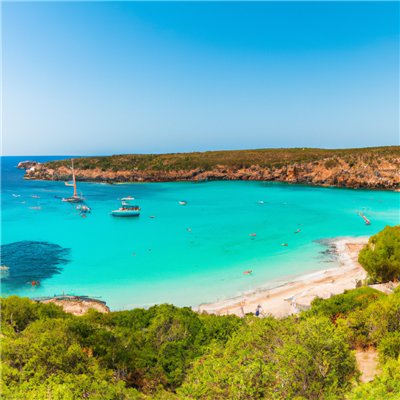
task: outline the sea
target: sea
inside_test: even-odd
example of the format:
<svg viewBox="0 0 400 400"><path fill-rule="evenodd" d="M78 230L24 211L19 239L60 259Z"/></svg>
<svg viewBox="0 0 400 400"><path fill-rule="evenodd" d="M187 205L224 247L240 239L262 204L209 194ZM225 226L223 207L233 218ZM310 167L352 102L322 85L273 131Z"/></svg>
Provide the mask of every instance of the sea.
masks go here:
<svg viewBox="0 0 400 400"><path fill-rule="evenodd" d="M1 157L1 264L10 268L8 273L2 272L1 296L19 295L31 298L64 294L84 295L102 299L114 311L165 303L192 307L238 296L249 292L277 286L303 274L340 265L331 242L335 238L349 236L372 236L387 226L399 225L400 192L360 190L253 181L225 181L157 183L107 184L78 182L78 193L82 192L91 213L84 218L73 205L61 201L61 197L71 197L73 189L62 182L23 180L24 171L14 167L21 161L32 160L40 162L68 158L64 156L54 157ZM139 217L127 218L113 217L110 212L120 207L122 197L133 196L142 211ZM372 223L367 226L360 214L364 214ZM185 206L178 201L187 201Z"/></svg>

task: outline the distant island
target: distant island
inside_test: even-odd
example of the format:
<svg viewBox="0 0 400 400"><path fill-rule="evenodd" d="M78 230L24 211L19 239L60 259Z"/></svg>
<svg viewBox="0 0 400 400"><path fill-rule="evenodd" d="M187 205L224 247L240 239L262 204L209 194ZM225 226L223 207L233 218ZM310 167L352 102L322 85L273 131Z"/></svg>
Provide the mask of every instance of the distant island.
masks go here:
<svg viewBox="0 0 400 400"><path fill-rule="evenodd" d="M380 147L336 150L309 148L241 150L235 151L216 151L143 155L133 154L93 157L74 158L76 178L80 181L116 183L125 182L162 182L185 181L226 180L245 180L286 182L287 183L354 188L400 190L400 146ZM71 180L70 159L40 164L34 161L21 162L17 168L26 169L24 179L66 181Z"/></svg>

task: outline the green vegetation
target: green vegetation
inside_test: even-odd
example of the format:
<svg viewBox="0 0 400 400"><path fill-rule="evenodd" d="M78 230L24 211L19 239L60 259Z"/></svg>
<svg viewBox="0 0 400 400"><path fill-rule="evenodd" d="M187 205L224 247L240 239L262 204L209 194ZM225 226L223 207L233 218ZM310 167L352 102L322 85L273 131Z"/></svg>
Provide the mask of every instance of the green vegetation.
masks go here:
<svg viewBox="0 0 400 400"><path fill-rule="evenodd" d="M149 308L103 314L92 309L83 317L73 316L54 304L35 303L26 298L14 296L1 299L1 359L2 371L1 392L4 399L58 399L62 400L87 399L134 399L138 400L159 399L282 399L311 400L400 399L400 285L390 296L368 287L361 287L327 299L314 298L311 310L284 319L226 316L219 316L195 313L189 308L179 308L166 304ZM373 237L360 258L380 279L383 270L393 271L399 260L399 248L400 226L388 227ZM381 374L371 382L362 385L354 351L372 347L378 350Z"/></svg>
<svg viewBox="0 0 400 400"><path fill-rule="evenodd" d="M162 171L199 169L210 170L218 165L222 165L227 168L235 169L248 168L254 165L264 168L281 167L289 164L311 162L324 165L328 168L333 168L340 165L338 158L342 158L345 163L350 167L360 164L371 165L400 156L400 147L396 146L371 148L330 150L324 149L303 148L285 149L266 149L231 151L213 151L203 152L141 155L137 154L125 155L117 155L102 157L90 157L78 158L74 160L75 167L86 170L99 168L104 171L132 171L136 169L140 171ZM49 168L56 168L62 166L70 167L70 160L51 161L44 165Z"/></svg>
<svg viewBox="0 0 400 400"><path fill-rule="evenodd" d="M256 399L394 399L400 397L400 290L389 296L370 288L358 288L326 300L316 299L312 309L299 315L282 319L249 317L242 319L232 316L199 315L188 308L179 308L168 305L155 306L147 310L140 309L104 314L91 310L86 316L78 317L68 314L53 304L40 304L14 296L1 300L2 312L2 398L7 399ZM359 384L359 373L353 349L375 346L379 352L382 374L371 383Z"/></svg>
<svg viewBox="0 0 400 400"><path fill-rule="evenodd" d="M368 278L371 283L392 281L400 279L400 225L394 227L386 226L386 228L369 239L369 242L364 249L360 252L358 260L360 263L368 273Z"/></svg>

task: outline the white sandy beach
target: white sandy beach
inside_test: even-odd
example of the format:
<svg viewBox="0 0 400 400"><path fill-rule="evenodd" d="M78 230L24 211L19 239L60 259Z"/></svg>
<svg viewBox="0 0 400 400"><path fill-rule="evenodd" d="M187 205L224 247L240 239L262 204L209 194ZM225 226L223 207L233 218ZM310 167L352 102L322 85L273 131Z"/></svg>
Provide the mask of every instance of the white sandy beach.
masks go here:
<svg viewBox="0 0 400 400"><path fill-rule="evenodd" d="M342 293L347 289L354 289L356 286L356 280L363 280L366 276L366 272L358 262L358 254L368 241L369 237L346 238L341 238L334 242L336 246L339 259L341 265L333 268L325 269L301 276L292 280L281 286L252 293L231 299L220 301L210 304L202 304L196 309L200 312L214 313L218 315L234 314L238 316L242 317L247 313L254 312L259 304L262 308L262 315L266 316L270 315L279 318L294 314L300 310L309 308L311 301L317 296L325 298ZM293 298L293 301L284 301L289 298Z"/></svg>

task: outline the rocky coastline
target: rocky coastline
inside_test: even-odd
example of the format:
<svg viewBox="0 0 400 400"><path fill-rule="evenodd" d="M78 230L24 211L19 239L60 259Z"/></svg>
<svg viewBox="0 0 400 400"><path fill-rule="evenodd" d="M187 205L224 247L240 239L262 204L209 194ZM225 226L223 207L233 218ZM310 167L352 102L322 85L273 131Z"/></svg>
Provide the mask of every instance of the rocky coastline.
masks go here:
<svg viewBox="0 0 400 400"><path fill-rule="evenodd" d="M248 168L235 168L231 166L218 165L208 170L198 168L194 169L165 171L147 170L140 170L136 168L128 170L103 169L99 168L91 169L75 169L77 181L110 183L159 182L174 182L191 181L195 182L207 180L248 180L257 181L280 182L295 184L303 184L330 187L329 186L346 188L363 189L400 190L400 157L390 161L383 159L379 164L371 165L361 163L356 166L351 166L341 159L336 158L332 160L326 159L314 162L288 164L282 167L263 168L255 164ZM52 168L34 161L21 162L16 168L27 170L24 179L35 180L68 181L72 179L72 174L70 169L64 166Z"/></svg>

